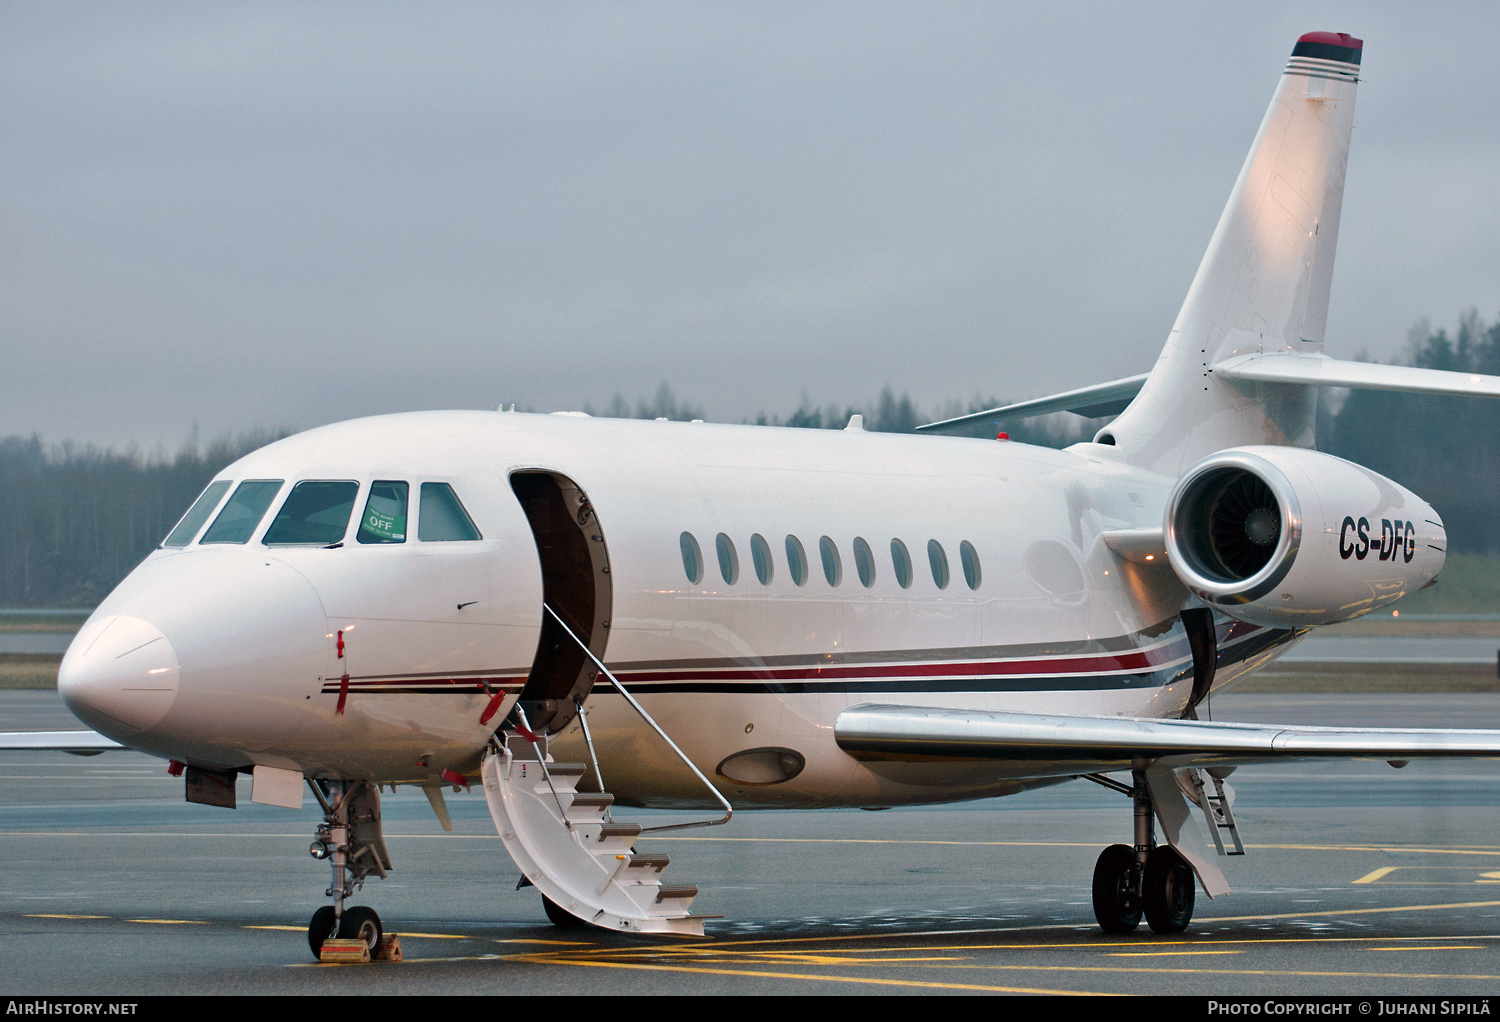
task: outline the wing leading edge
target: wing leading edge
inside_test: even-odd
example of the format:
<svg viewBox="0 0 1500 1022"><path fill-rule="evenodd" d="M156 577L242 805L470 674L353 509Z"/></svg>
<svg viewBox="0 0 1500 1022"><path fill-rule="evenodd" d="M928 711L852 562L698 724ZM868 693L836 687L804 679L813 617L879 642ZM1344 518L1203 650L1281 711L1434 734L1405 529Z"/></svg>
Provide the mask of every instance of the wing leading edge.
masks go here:
<svg viewBox="0 0 1500 1022"><path fill-rule="evenodd" d="M1362 758L1400 761L1422 758L1500 758L1500 730L1354 728L1269 725L1119 717L1074 716L868 704L852 707L838 715L834 733L839 746L858 759L915 762L1005 762L1007 775L1018 778L1044 778L1133 769L1146 760L1172 769L1326 758Z"/></svg>
<svg viewBox="0 0 1500 1022"><path fill-rule="evenodd" d="M123 750L127 747L94 731L78 730L54 731L0 732L0 751L57 751L83 755L90 755L108 751Z"/></svg>

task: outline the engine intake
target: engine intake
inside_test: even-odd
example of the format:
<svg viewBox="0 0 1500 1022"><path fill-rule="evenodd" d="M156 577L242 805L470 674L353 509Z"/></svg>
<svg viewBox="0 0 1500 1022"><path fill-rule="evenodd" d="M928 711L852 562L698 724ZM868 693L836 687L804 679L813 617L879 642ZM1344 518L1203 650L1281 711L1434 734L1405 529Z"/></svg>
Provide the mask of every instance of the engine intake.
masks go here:
<svg viewBox="0 0 1500 1022"><path fill-rule="evenodd" d="M1435 578L1445 559L1446 538L1440 519L1427 503L1394 482L1357 465L1319 452L1283 447L1248 447L1222 451L1203 460L1182 476L1168 500L1164 528L1168 560L1181 581L1200 598L1234 616L1267 626L1310 626L1346 620L1387 605Z"/></svg>

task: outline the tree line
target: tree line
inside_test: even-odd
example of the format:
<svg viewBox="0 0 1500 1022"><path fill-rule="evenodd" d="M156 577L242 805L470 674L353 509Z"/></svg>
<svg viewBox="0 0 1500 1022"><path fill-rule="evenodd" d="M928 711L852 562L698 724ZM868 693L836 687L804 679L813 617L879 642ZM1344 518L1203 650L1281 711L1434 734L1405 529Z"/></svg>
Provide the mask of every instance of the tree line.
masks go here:
<svg viewBox="0 0 1500 1022"><path fill-rule="evenodd" d="M160 542L204 487L226 465L289 431L261 431L225 437L204 446L193 440L171 458L64 443L48 446L37 436L0 438L0 607L85 607L94 605ZM1337 394L1324 394L1318 425L1318 448L1367 466L1413 489L1443 514L1452 551L1493 555L1500 549L1500 401L1356 391L1340 402ZM1002 405L1000 398L977 396L968 402L949 401L926 416L905 393L897 397L890 387L862 406L818 405L806 396L790 415L757 415L755 424L799 428L844 428L852 414L861 414L867 431L912 432L920 424ZM1454 333L1419 322L1397 362L1427 368L1500 375L1500 320L1488 325L1473 310L1461 317ZM1060 447L1091 437L1104 422L1061 415L1006 424L1006 431L1017 441ZM619 394L598 415L683 420L707 418L700 406L679 400L664 382L652 399L629 403ZM982 421L971 428L970 435L990 435L993 425Z"/></svg>

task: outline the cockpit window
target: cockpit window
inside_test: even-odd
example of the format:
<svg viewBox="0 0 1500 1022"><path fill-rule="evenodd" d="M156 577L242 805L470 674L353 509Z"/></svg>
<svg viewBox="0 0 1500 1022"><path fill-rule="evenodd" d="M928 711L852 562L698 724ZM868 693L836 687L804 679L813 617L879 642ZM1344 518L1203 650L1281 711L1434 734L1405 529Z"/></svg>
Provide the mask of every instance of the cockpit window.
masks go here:
<svg viewBox="0 0 1500 1022"><path fill-rule="evenodd" d="M459 541L480 540L481 536L451 486L445 483L422 483L420 493L418 536L420 541Z"/></svg>
<svg viewBox="0 0 1500 1022"><path fill-rule="evenodd" d="M195 502L163 542L163 547L183 547L190 543L215 509L232 484L230 480L220 480L211 483Z"/></svg>
<svg viewBox="0 0 1500 1022"><path fill-rule="evenodd" d="M403 544L406 540L409 484L403 481L377 481L372 483L356 538L360 544Z"/></svg>
<svg viewBox="0 0 1500 1022"><path fill-rule="evenodd" d="M328 545L340 542L344 538L359 485L351 481L304 481L296 484L267 531L262 542L267 545L315 544Z"/></svg>
<svg viewBox="0 0 1500 1022"><path fill-rule="evenodd" d="M242 544L246 543L259 524L270 504L282 487L282 480L248 480L240 484L200 541L200 545L219 543Z"/></svg>

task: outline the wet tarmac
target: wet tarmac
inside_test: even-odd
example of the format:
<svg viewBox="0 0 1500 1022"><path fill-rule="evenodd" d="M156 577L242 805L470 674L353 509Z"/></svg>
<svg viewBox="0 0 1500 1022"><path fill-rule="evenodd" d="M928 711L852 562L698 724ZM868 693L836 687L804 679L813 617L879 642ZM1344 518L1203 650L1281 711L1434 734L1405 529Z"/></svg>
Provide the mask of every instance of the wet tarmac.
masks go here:
<svg viewBox="0 0 1500 1022"><path fill-rule="evenodd" d="M6 753L0 755L0 923L7 950L3 990L11 994L286 993L815 993L1116 992L1214 994L1475 994L1500 989L1500 833L1500 762L1415 763L1402 770L1363 761L1243 768L1231 778L1249 854L1221 861L1236 893L1212 902L1200 893L1194 925L1183 937L1104 937L1092 920L1088 880L1099 849L1130 834L1130 802L1080 781L1019 796L951 807L858 811L741 813L725 828L660 836L639 847L672 855L674 880L701 886L695 910L719 914L703 940L660 940L550 926L534 890L514 890L517 874L492 831L481 795L449 795L456 830L443 833L421 794L403 791L385 799L387 835L396 870L360 895L404 939L406 962L328 967L311 961L303 930L327 883L326 867L307 856L315 813L251 805L243 781L238 811L189 805L161 762L132 753L82 759L60 754ZM1267 695L1217 696L1211 708L1216 719L1379 725L1500 727L1500 695ZM0 692L0 729L65 727L72 722L53 692Z"/></svg>

